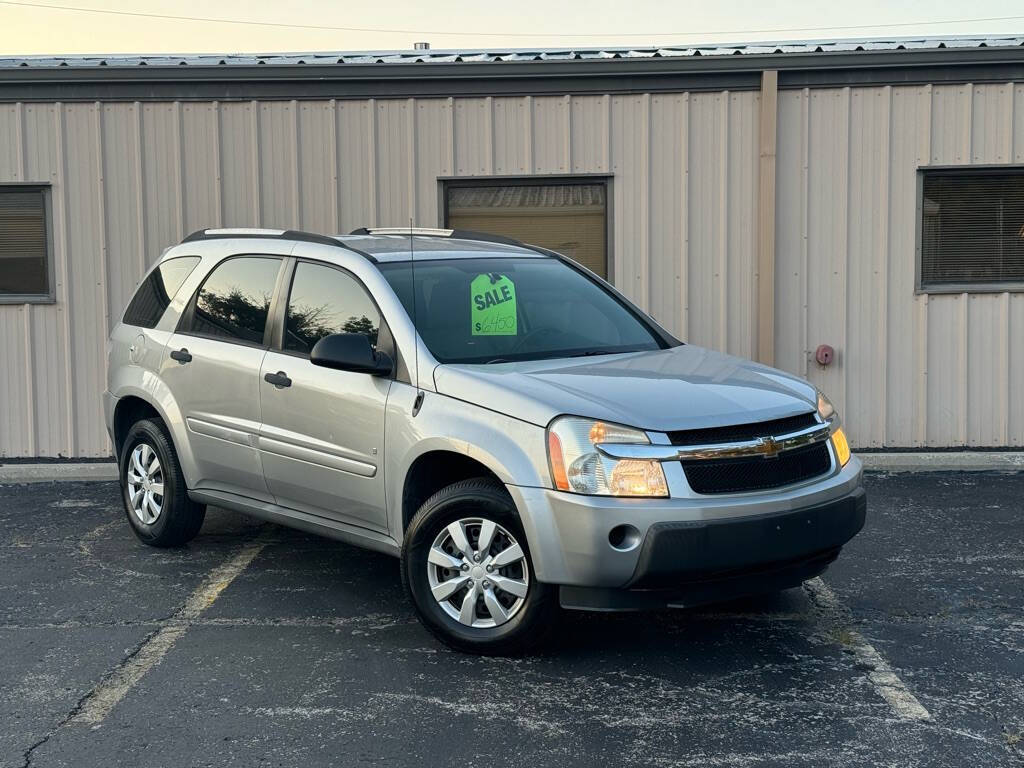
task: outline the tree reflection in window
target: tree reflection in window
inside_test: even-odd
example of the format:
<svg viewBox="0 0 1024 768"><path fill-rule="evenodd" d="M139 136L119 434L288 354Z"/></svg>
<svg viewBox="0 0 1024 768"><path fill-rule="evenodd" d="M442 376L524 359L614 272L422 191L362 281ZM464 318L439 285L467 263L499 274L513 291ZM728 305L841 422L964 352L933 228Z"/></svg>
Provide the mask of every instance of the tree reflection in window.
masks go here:
<svg viewBox="0 0 1024 768"><path fill-rule="evenodd" d="M302 262L297 267L288 304L284 344L284 349L308 354L318 340L328 335L338 333L359 333L366 336L376 348L380 322L379 313L361 285L347 273L327 266Z"/></svg>
<svg viewBox="0 0 1024 768"><path fill-rule="evenodd" d="M279 266L279 260L266 258L236 258L223 263L209 276L197 295L194 315L190 330L194 333L229 338L257 344L262 343L275 281Z"/></svg>

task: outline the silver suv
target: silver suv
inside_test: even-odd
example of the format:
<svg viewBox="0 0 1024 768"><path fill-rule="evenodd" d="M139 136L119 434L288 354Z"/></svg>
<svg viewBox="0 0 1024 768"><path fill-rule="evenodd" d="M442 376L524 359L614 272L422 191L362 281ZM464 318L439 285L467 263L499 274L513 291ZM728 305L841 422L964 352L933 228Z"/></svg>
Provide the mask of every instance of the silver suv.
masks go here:
<svg viewBox="0 0 1024 768"><path fill-rule="evenodd" d="M625 610L691 605L789 588L824 571L864 523L866 504L861 472L830 402L809 383L778 370L679 342L602 279L557 253L494 236L455 230L375 230L334 237L279 230L205 230L168 249L143 281L111 336L105 415L118 460L128 522L141 541L159 547L183 545L197 535L209 504L400 556L403 585L425 627L454 648L477 653L515 653L543 639L559 608Z"/></svg>

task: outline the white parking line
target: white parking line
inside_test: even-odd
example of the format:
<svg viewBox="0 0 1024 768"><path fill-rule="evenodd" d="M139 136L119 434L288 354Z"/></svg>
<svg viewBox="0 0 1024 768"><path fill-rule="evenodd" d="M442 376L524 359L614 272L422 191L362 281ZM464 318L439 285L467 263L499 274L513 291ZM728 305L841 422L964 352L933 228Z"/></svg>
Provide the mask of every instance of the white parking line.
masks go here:
<svg viewBox="0 0 1024 768"><path fill-rule="evenodd" d="M104 679L83 701L77 711L67 722L94 725L101 723L112 710L145 675L148 671L158 664L173 646L187 631L192 621L198 618L217 598L222 592L259 554L270 541L261 537L248 543L231 559L211 571L175 614L162 622L160 628L129 658Z"/></svg>
<svg viewBox="0 0 1024 768"><path fill-rule="evenodd" d="M847 629L844 633L844 644L850 648L858 662L868 669L868 678L877 692L890 706L896 716L903 720L926 721L931 720L931 715L908 689L877 650L858 632ZM820 578L814 578L804 585L814 600L822 607L834 614L844 615L847 611L835 594Z"/></svg>

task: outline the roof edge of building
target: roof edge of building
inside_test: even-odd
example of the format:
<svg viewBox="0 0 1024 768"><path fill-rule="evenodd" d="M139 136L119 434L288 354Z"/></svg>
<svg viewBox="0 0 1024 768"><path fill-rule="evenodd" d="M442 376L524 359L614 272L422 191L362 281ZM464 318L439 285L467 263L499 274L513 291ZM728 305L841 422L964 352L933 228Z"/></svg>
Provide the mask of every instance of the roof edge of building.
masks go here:
<svg viewBox="0 0 1024 768"><path fill-rule="evenodd" d="M300 57L289 63L205 63L208 57L198 57L197 63L162 64L0 65L0 101L213 100L351 98L390 98L500 95L675 92L758 89L763 70L778 70L780 88L825 87L894 84L1009 82L1024 79L1024 37L1018 44L845 50L814 50L790 52L748 52L729 55L682 55L528 60L360 62L308 63Z"/></svg>

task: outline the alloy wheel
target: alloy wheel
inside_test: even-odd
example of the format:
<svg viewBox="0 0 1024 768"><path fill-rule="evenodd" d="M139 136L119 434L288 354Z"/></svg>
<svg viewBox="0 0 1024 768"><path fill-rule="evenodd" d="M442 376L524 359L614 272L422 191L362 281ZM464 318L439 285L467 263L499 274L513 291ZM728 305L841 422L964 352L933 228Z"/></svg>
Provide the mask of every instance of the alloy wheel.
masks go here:
<svg viewBox="0 0 1024 768"><path fill-rule="evenodd" d="M463 625L476 628L493 628L508 622L522 608L529 589L529 570L525 552L512 534L502 526L486 518L467 518L452 522L440 531L429 549L427 566L429 585L434 598L445 613Z"/></svg>
<svg viewBox="0 0 1024 768"><path fill-rule="evenodd" d="M157 452L148 444L143 442L135 446L128 461L126 472L129 502L135 516L143 525L151 525L156 522L161 513L164 495L164 480L162 467Z"/></svg>

